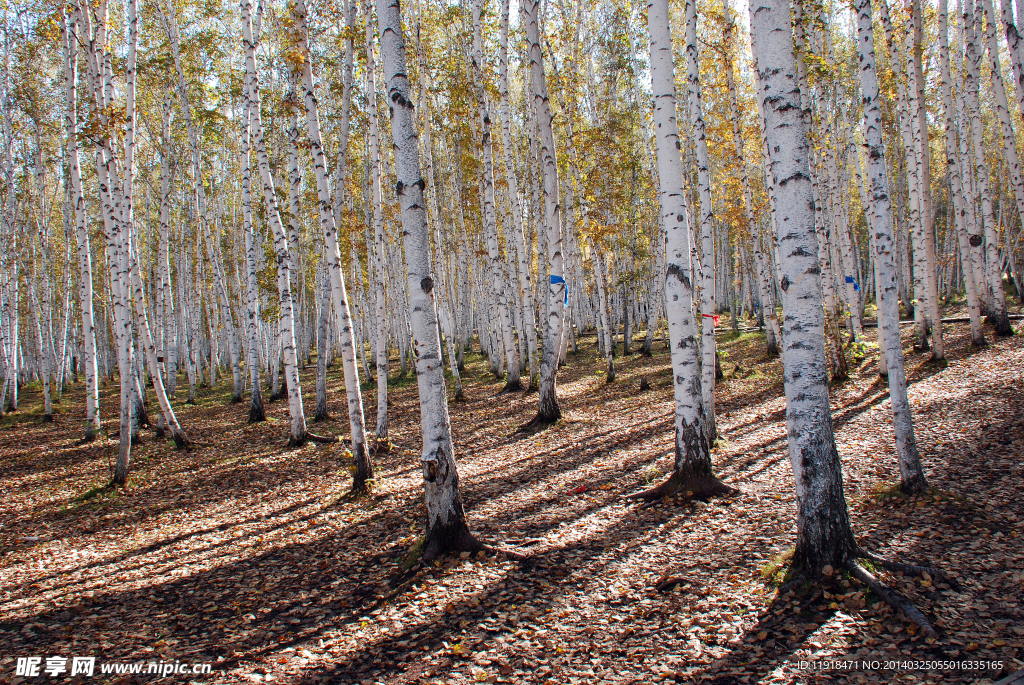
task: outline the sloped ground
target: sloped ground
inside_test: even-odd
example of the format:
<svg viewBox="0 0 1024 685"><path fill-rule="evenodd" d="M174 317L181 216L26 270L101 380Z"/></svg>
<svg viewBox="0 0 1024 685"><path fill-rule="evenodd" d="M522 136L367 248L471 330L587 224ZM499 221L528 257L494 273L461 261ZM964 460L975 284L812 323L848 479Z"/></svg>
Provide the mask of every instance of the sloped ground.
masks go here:
<svg viewBox="0 0 1024 685"><path fill-rule="evenodd" d="M892 494L898 480L886 387L878 381L873 357L852 364L853 379L833 391L834 418L853 526L862 545L891 559L931 561L959 579L962 589L881 573L933 619L942 637L931 645L862 587L839 579L823 593L779 595L771 562L794 544L796 516L778 360L762 359L763 338L753 333L722 342L726 380L719 385L716 410L724 440L714 453L717 473L743 492L736 498L689 505L667 502L645 510L623 499L671 469L672 410L667 353L659 340L654 358L617 358L619 380L607 386L591 335L559 375L564 421L534 436L514 433L535 411L536 396L495 396L500 387L476 356L468 364L465 402L451 404L463 491L473 531L496 546L530 555L527 563L497 558L452 559L400 581L400 561L422 530L416 383L399 381L390 389L392 437L400 448L377 460L376 494L357 502L339 501L350 483L342 448L318 445L286 450L286 406L271 404L269 424L246 426L247 405L229 405L227 384L200 393L199 407L180 406L182 421L201 447L185 454L145 432L127 492L81 497L108 480L116 442L79 446L81 387L70 389L52 426L39 423L39 394L25 391L21 410L0 423L0 682L15 682L15 656L90 655L101 661L212 661L211 676L170 676L179 682L394 683L499 681L519 683L678 682L749 683L861 682L968 683L1024 668L1024 547L1020 535L1024 506L1024 338L998 339L982 352L968 349L966 325L947 327L949 365L942 369L911 353L907 358L918 439L933 494L913 500ZM1000 661L1003 669L909 670L893 660ZM828 671L800 668L801 660L878 660L878 667ZM345 417L338 367L332 370L332 413ZM669 574L686 582L666 594L653 587ZM104 389L104 416L115 416L116 387ZM346 433L345 423L334 420L315 431ZM312 408L312 367L302 378ZM638 391L641 376L651 380L652 391ZM376 396L365 389L369 420ZM83 682L115 681L100 675Z"/></svg>

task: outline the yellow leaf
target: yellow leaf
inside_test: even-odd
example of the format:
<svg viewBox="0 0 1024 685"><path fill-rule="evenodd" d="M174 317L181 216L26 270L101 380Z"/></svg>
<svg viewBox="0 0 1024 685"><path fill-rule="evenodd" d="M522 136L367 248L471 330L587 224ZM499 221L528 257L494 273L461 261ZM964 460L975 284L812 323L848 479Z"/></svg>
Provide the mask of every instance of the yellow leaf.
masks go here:
<svg viewBox="0 0 1024 685"><path fill-rule="evenodd" d="M760 640L764 640L768 637L768 632L766 631L759 631L761 632L757 633L757 638Z"/></svg>

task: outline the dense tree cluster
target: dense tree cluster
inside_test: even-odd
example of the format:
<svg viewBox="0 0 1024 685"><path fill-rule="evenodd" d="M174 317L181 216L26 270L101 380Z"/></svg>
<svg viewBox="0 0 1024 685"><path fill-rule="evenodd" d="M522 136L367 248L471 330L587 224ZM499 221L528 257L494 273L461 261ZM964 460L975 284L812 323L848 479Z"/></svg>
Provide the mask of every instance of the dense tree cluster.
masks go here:
<svg viewBox="0 0 1024 685"><path fill-rule="evenodd" d="M913 316L917 345L944 360L942 307L966 296L973 342L984 346L983 316L1000 336L1012 333L1005 294L1012 283L1022 295L1024 186L1017 148L1024 106L1024 62L1012 0L923 3L859 0L855 7L802 1L752 0L747 9L703 0L651 0L644 9L612 1L460 3L334 0L251 3L79 0L11 5L4 11L0 287L3 379L0 407L17 410L19 384L41 382L48 417L67 382L85 382L84 439L112 428L98 391L104 379L121 384L114 484L129 481L132 441L149 423L183 449L193 444L173 406L195 400L197 386L230 383L236 403L248 398L250 422L264 421L266 401L288 402L290 444L346 441L356 495L372 487L374 456L388 450L388 383L392 359L418 383L423 439L421 459L428 523L424 555L480 550L463 512L449 411L458 411L464 354L478 345L507 392L537 391L536 430L560 419L557 370L584 332L595 331L608 383L615 381L617 346L630 355L635 334L646 330L641 352L649 353L659 334L671 350L675 411L675 469L667 481L635 496L650 502L679 491L703 499L735 492L713 474L718 319L753 320L766 330L766 354L782 356L790 450L799 504L796 568L811 576L844 567L931 630L925 618L856 562L864 556L848 520L829 406L829 383L845 378L872 312L880 330L881 372L888 380L903 490L920 493L927 485L917 452L899 334L900 316ZM310 431L299 371L317 365L313 423L328 417L327 367L341 358L350 431L339 438ZM366 425L366 393L376 394L376 423Z"/></svg>

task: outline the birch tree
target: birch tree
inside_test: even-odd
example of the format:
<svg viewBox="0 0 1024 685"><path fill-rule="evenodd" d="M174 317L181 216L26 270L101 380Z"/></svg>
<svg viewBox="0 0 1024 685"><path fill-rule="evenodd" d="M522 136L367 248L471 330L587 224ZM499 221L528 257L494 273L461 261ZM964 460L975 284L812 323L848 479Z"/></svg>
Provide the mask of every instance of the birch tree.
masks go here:
<svg viewBox="0 0 1024 685"><path fill-rule="evenodd" d="M797 540L790 573L814 582L842 567L916 622L927 635L937 634L925 616L907 600L878 580L857 561L866 557L889 568L919 572L921 568L883 560L861 549L854 539L843 489L841 466L834 439L828 393L828 374L820 281L816 272L816 243L808 157L809 146L800 105L800 94L788 4L780 0L756 0L750 7L753 54L761 85L756 96L761 99L779 220L778 235L784 318L783 335L783 358L787 430L790 458L796 485L797 509ZM871 23L870 0L859 0L857 21Z"/></svg>
<svg viewBox="0 0 1024 685"><path fill-rule="evenodd" d="M430 561L447 552L478 551L485 547L470 532L462 503L444 377L434 292L435 279L430 268L430 236L423 195L424 182L420 172L418 133L415 125L413 96L408 76L399 0L377 0L377 7L386 95L390 112L396 177L396 190L400 205L406 260L406 271L411 310L423 445L420 459L424 482L427 527L423 543L423 558Z"/></svg>
<svg viewBox="0 0 1024 685"><path fill-rule="evenodd" d="M888 382L902 492L916 495L926 489L927 483L920 463L907 390L904 362L899 326L899 310L894 253L895 244L886 164L886 154L882 131L883 126L879 97L870 0L861 0L858 9L858 43L865 139L867 151L867 179L870 208L868 226L874 237L875 255L878 265L878 292L880 296L879 323L888 372Z"/></svg>
<svg viewBox="0 0 1024 685"><path fill-rule="evenodd" d="M278 206L274 180L271 174L270 163L265 144L262 121L260 88L255 58L257 44L254 37L250 0L242 0L241 8L246 74L246 90L259 176L261 180L267 218L273 234L274 251L277 262L277 282L280 301L279 332L284 363L290 419L290 445L300 445L309 437L304 416L295 342L293 303L291 289L289 244Z"/></svg>
<svg viewBox="0 0 1024 685"><path fill-rule="evenodd" d="M561 417L556 388L560 340L568 302L569 285L564 276L562 245L562 211L559 200L559 180L552 120L540 40L539 0L524 0L521 4L522 20L526 28L527 53L530 66L530 91L533 111L539 131L541 178L543 193L543 220L537 228L545 233L546 250L540 254L540 268L547 267L548 283L546 302L541 308L544 319L543 349L541 357L539 388L539 407L537 416L530 424L541 425L553 423Z"/></svg>
<svg viewBox="0 0 1024 685"><path fill-rule="evenodd" d="M659 185L659 200L666 233L667 272L658 276L664 279L672 365L675 414L675 457L673 474L664 483L633 496L652 501L679 491L689 497L704 498L736 492L713 476L710 449L714 438L702 397L698 329L692 310L694 276L690 266L691 240L683 199L681 151L676 114L675 80L668 0L650 0L647 19L650 38L651 71Z"/></svg>

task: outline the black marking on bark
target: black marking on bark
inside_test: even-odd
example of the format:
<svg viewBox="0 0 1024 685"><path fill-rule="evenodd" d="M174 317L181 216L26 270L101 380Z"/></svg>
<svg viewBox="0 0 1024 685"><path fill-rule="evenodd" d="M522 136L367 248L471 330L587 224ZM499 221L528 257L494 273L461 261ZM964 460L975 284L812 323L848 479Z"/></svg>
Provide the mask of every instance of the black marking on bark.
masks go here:
<svg viewBox="0 0 1024 685"><path fill-rule="evenodd" d="M418 186L422 192L425 188L425 182L423 178L422 177L413 183L413 186Z"/></svg>
<svg viewBox="0 0 1024 685"><path fill-rule="evenodd" d="M397 181L395 187L397 196L402 196L404 193L404 184L401 180Z"/></svg>
<svg viewBox="0 0 1024 685"><path fill-rule="evenodd" d="M433 281L431 277L427 276L421 280L420 286L424 293L430 293L433 288Z"/></svg>
<svg viewBox="0 0 1024 685"><path fill-rule="evenodd" d="M667 276L675 276L686 288L692 288L690 280L679 266L675 264L670 264L667 270Z"/></svg>
<svg viewBox="0 0 1024 685"><path fill-rule="evenodd" d="M784 275L780 283L780 288L785 292L787 291L790 284L788 277Z"/></svg>

